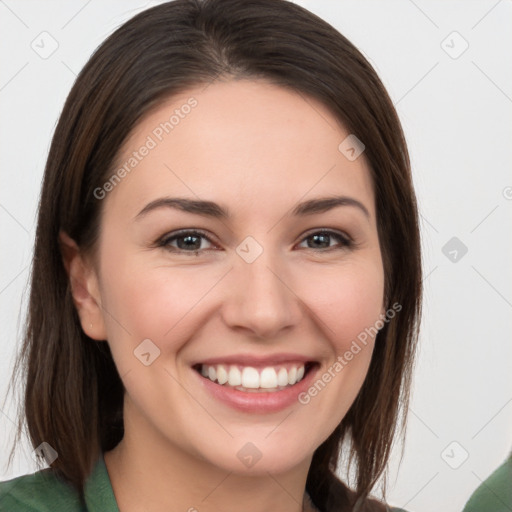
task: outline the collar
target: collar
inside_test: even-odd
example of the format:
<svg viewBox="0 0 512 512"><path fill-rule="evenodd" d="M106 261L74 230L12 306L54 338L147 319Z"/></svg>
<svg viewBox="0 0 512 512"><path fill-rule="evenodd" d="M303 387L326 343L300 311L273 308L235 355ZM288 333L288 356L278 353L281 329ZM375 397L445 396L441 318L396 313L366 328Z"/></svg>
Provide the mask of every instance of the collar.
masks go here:
<svg viewBox="0 0 512 512"><path fill-rule="evenodd" d="M86 509L87 512L119 512L117 504L104 460L103 453L100 453L98 460L91 474L85 483L84 490Z"/></svg>

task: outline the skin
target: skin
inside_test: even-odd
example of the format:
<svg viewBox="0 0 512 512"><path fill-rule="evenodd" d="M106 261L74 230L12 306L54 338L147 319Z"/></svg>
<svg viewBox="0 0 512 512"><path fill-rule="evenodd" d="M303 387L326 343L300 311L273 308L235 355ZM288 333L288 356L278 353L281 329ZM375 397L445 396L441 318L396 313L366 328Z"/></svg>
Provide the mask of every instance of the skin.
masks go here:
<svg viewBox="0 0 512 512"><path fill-rule="evenodd" d="M74 298L84 331L94 340L108 342L126 390L124 406L125 436L118 446L104 456L120 511L239 511L241 502L246 512L301 511L305 482L313 453L341 421L357 395L367 373L373 348L373 339L306 406L298 402L279 412L257 414L235 410L216 400L200 386L191 364L208 358L244 354L266 355L286 352L307 355L318 362L317 377L321 377L365 328L373 326L383 312L384 279L370 172L363 155L351 162L337 149L348 133L327 108L313 99L259 80L222 81L188 90L157 108L135 127L118 157L119 166L145 142L154 129L192 96L199 104L104 198L100 237L94 260L83 253L64 232L61 236L65 264L71 279ZM165 196L215 201L230 211L233 218L221 220L163 207L136 218L147 203ZM297 218L290 213L298 202L334 195L348 196L362 202L369 214L352 205ZM212 243L203 238L198 254L178 250L176 239L167 248L154 246L156 239L183 228L207 231ZM253 263L248 263L235 252L238 245L250 234L264 250ZM135 348L148 338L160 349L160 356L146 367L134 355ZM326 228L353 238L354 246L346 247L333 235L318 249L310 235ZM251 469L240 462L237 452L249 441L263 454Z"/></svg>

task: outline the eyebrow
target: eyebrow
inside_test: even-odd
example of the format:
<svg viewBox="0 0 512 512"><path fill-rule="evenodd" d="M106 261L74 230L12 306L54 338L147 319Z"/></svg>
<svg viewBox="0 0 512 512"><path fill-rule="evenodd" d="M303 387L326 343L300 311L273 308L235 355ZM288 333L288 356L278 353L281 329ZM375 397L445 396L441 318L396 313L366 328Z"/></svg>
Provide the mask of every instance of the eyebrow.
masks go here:
<svg viewBox="0 0 512 512"><path fill-rule="evenodd" d="M211 201L187 199L188 198L181 198L163 197L150 202L139 212L135 218L137 220L152 211L162 208L173 208L190 213L218 219L228 219L232 217L230 211ZM327 212L332 209L343 206L349 206L357 208L368 218L370 218L370 214L367 208L359 201L353 198L345 196L333 196L313 199L298 204L292 211L292 215L297 216L304 216Z"/></svg>

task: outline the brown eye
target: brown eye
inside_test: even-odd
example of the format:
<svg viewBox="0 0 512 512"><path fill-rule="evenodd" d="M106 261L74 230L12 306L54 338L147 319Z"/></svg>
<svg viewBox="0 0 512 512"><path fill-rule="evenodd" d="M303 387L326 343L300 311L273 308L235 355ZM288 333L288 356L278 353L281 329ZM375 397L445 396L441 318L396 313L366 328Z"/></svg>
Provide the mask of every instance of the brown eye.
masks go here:
<svg viewBox="0 0 512 512"><path fill-rule="evenodd" d="M308 245L304 248L313 249L333 249L337 248L350 247L351 242L348 238L344 236L339 233L331 231L318 231L308 235L308 236L303 239ZM331 245L333 239L339 243Z"/></svg>
<svg viewBox="0 0 512 512"><path fill-rule="evenodd" d="M197 231L183 231L167 235L160 239L157 246L162 247L174 252L193 253L197 254L200 251L202 251L213 248L207 244L213 245L210 239L204 233Z"/></svg>

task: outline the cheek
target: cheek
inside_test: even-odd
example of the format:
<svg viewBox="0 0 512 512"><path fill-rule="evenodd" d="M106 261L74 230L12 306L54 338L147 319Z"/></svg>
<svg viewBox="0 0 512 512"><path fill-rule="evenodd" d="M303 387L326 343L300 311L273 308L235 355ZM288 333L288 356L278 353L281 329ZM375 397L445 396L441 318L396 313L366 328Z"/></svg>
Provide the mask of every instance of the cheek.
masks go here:
<svg viewBox="0 0 512 512"><path fill-rule="evenodd" d="M305 298L304 302L319 320L318 325L322 327L326 338L330 340L337 354L344 352L359 335L374 326L382 313L383 303L384 284L382 267L378 260L370 260L366 262L357 262L327 273L317 273L314 279L306 280L301 287L301 297Z"/></svg>
<svg viewBox="0 0 512 512"><path fill-rule="evenodd" d="M311 431L317 432L324 440L341 421L354 401L367 375L373 351L376 332L375 325L382 314L384 282L382 267L378 258L354 261L331 272L317 272L314 279L305 280L302 287L302 297L308 297L306 304L308 308L318 320L316 324L323 331L319 337L325 339L326 355L325 362L309 388L299 396L299 401L304 407L304 414L308 416Z"/></svg>
<svg viewBox="0 0 512 512"><path fill-rule="evenodd" d="M169 402L181 404L184 408L182 388L169 375L162 371L162 362L172 375L176 375L173 357L165 357L178 353L193 333L191 325L199 326L194 320L195 307L212 286L209 279L199 279L193 269L179 270L168 267L151 265L143 255L123 255L123 251L112 250L110 258L104 257L102 269L101 290L108 341L116 366L131 400L137 404L137 410L142 411L154 409L151 414L158 415L163 424L174 424L178 429L178 420L172 413L173 408L162 410L161 404ZM145 366L143 354L149 353L149 365Z"/></svg>
<svg viewBox="0 0 512 512"><path fill-rule="evenodd" d="M145 339L151 339L161 352L177 353L201 323L196 321L199 314L204 314L203 300L225 274L225 269L205 271L193 266L169 267L148 264L143 255L139 257L124 257L116 253L116 257L104 258L104 265L102 269L102 285L101 294L103 302L108 340L118 365L128 367L133 364L133 350Z"/></svg>

